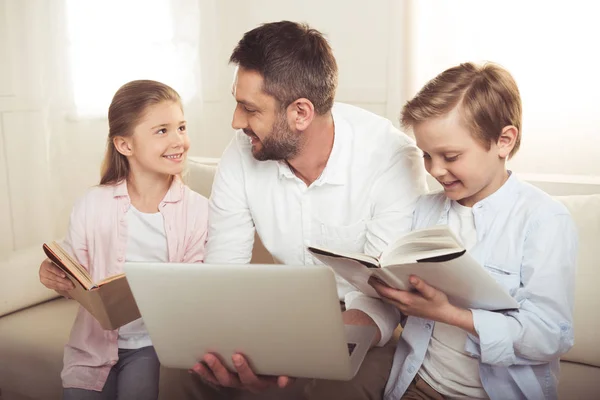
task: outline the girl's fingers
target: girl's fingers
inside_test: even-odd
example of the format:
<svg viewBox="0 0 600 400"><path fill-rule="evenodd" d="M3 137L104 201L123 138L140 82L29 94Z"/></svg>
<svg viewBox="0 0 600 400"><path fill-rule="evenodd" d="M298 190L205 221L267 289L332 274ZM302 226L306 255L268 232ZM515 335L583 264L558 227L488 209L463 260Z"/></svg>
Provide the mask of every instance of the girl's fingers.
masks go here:
<svg viewBox="0 0 600 400"><path fill-rule="evenodd" d="M45 268L44 269L48 272L54 275L64 278L66 278L66 274L59 267L55 266L52 262L49 261L44 263Z"/></svg>
<svg viewBox="0 0 600 400"><path fill-rule="evenodd" d="M65 278L61 278L51 274L42 276L40 280L42 284L47 287L54 290L63 290L67 291L73 289L74 287L73 283L69 280Z"/></svg>

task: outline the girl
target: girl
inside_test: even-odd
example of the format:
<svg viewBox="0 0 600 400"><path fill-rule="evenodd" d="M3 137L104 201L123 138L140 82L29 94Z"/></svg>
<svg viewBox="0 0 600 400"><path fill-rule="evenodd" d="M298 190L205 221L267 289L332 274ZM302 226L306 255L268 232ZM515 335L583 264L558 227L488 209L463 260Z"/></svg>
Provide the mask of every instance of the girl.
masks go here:
<svg viewBox="0 0 600 400"><path fill-rule="evenodd" d="M94 187L76 202L72 212L65 247L90 273L94 281L121 273L124 261L176 262L199 263L203 261L207 231L208 202L205 198L186 187L180 179L190 145L179 95L171 87L155 81L141 80L127 83L117 91L108 110L109 130L108 143L99 186ZM114 331L104 331L99 324L84 308L80 306L64 355L64 368L61 374L65 399L156 399L158 395L159 362L142 320L138 319ZM63 292L74 287L63 272L46 259L40 267L40 280L48 288Z"/></svg>

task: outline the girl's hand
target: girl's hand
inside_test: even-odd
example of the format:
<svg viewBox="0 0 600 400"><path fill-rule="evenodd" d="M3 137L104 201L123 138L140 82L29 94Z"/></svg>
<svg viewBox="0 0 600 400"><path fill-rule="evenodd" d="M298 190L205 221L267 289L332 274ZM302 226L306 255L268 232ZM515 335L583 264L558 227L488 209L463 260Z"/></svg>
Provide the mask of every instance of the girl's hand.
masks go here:
<svg viewBox="0 0 600 400"><path fill-rule="evenodd" d="M382 298L382 300L397 307L404 315L413 316L444 323L458 327L476 336L479 336L474 326L473 314L470 310L457 307L449 303L447 296L442 292L427 284L427 283L416 276L412 275L409 280L417 292L413 292L403 291L391 288L375 279L370 279L369 282Z"/></svg>
<svg viewBox="0 0 600 400"><path fill-rule="evenodd" d="M45 259L40 266L39 274L41 283L48 288L59 292L60 294L65 295L64 292L69 290L74 289L73 283L67 278L65 273L48 259Z"/></svg>

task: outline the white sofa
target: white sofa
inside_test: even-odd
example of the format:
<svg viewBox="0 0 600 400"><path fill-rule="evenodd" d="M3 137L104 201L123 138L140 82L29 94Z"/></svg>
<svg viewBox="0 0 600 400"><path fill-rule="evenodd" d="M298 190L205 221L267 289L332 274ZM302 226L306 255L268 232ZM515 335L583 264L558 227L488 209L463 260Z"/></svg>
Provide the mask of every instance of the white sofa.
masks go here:
<svg viewBox="0 0 600 400"><path fill-rule="evenodd" d="M0 262L0 400L61 399L61 385L59 376L62 366L63 345L67 340L77 307L77 303L57 297L53 292L44 288L38 281L38 266L43 257L40 246L16 253L11 259ZM600 398L600 303L600 294L594 289L600 280L600 194L558 197L572 213L578 227L580 240L575 310L575 347L561 360L560 399L591 399ZM206 196L210 193L216 162L191 159L187 181L191 188ZM258 240L254 251L253 262L271 262L272 260ZM164 391L160 398L168 398Z"/></svg>

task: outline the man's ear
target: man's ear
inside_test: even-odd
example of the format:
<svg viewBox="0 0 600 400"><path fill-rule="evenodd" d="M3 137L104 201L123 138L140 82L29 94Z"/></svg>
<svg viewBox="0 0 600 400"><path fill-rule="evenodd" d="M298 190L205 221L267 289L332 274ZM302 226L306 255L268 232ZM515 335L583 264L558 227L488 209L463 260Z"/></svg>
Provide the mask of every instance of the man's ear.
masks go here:
<svg viewBox="0 0 600 400"><path fill-rule="evenodd" d="M498 151L498 156L503 159L507 159L514 147L516 143L519 133L518 129L514 126L510 125L504 127L501 133L497 143Z"/></svg>
<svg viewBox="0 0 600 400"><path fill-rule="evenodd" d="M131 156L133 153L130 138L128 138L120 136L117 136L113 138L113 144L116 150L121 154L127 157L127 156Z"/></svg>
<svg viewBox="0 0 600 400"><path fill-rule="evenodd" d="M288 120L290 127L294 128L299 131L303 131L307 129L310 125L315 117L315 112L313 103L309 100L305 98L301 98L296 100L288 106L287 111Z"/></svg>

